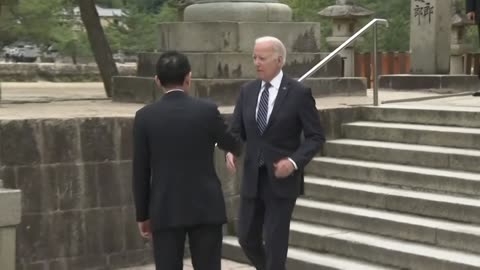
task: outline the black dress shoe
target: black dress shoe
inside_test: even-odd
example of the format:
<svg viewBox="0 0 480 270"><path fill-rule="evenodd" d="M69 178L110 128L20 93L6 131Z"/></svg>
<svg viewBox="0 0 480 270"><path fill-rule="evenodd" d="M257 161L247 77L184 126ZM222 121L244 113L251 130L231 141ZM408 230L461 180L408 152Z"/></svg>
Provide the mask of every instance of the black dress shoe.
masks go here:
<svg viewBox="0 0 480 270"><path fill-rule="evenodd" d="M480 96L480 91L476 91L478 92L475 92L471 95L473 96L477 96L475 97Z"/></svg>

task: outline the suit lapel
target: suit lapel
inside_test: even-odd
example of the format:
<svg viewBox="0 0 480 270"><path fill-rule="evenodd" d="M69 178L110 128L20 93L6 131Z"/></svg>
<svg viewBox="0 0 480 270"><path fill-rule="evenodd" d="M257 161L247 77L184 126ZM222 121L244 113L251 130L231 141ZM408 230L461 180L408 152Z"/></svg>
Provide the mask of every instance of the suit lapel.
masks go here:
<svg viewBox="0 0 480 270"><path fill-rule="evenodd" d="M262 81L261 80L257 80L256 82L252 84L252 89L248 89L248 93L251 93L248 97L248 109L247 109L249 113L248 117L249 119L248 120L253 122L256 129L259 135L260 134L256 120L256 109L258 101L258 97L260 90Z"/></svg>
<svg viewBox="0 0 480 270"><path fill-rule="evenodd" d="M265 131L267 131L271 125L275 122L276 117L281 107L281 106L285 99L289 91L289 83L288 78L284 75L274 103L274 106L271 114L266 128Z"/></svg>

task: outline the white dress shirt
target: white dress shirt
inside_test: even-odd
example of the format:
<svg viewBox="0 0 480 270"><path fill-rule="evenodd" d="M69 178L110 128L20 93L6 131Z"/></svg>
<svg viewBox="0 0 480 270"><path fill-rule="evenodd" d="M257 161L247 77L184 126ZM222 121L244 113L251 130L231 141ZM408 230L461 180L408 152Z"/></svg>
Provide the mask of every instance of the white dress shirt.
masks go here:
<svg viewBox="0 0 480 270"><path fill-rule="evenodd" d="M269 89L268 114L267 112L267 124L269 120L271 113L273 109L274 105L283 77L283 72L281 71L280 70L279 74L270 81L271 86ZM255 114L257 118L260 100L265 87L264 87L266 82L262 80L261 88L257 98L256 114Z"/></svg>
<svg viewBox="0 0 480 270"><path fill-rule="evenodd" d="M268 114L267 112L267 124L268 124L275 102L278 92L280 88L283 77L283 71L280 71L279 74L270 81L271 86L269 89ZM257 99L256 113L255 114L257 119L260 100L265 87L264 87L266 82L262 80L261 88L259 93ZM288 158L288 159L293 165L296 171L298 168L296 164L294 160L289 157Z"/></svg>

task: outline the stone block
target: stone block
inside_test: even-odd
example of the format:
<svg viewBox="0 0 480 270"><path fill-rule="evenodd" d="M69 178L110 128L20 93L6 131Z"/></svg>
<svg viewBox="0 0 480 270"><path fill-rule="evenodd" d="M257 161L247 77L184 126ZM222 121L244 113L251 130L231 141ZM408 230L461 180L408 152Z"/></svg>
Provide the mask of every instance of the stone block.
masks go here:
<svg viewBox="0 0 480 270"><path fill-rule="evenodd" d="M253 49L255 39L264 36L273 36L281 40L284 44L288 52L307 52L318 53L320 50L321 37L320 30L320 23L302 22L283 22L267 23L245 22L240 22L238 26L238 31L239 39L238 50L244 52L251 52Z"/></svg>
<svg viewBox="0 0 480 270"><path fill-rule="evenodd" d="M126 102L145 103L149 103L153 101L157 96L161 95L161 91L156 85L153 77L137 77L117 76L112 77L113 83L113 87L112 100L116 102Z"/></svg>
<svg viewBox="0 0 480 270"><path fill-rule="evenodd" d="M122 222L125 224L124 228L125 230L123 234L125 235L126 249L131 250L148 249L151 245L149 241L142 238L139 233L138 226L136 220L135 214L135 210L133 206L124 207L123 212L123 217L126 219Z"/></svg>
<svg viewBox="0 0 480 270"><path fill-rule="evenodd" d="M197 97L211 100L219 106L227 106L234 105L239 94L240 87L248 80L212 80L195 80L192 85L192 88L196 94Z"/></svg>
<svg viewBox="0 0 480 270"><path fill-rule="evenodd" d="M427 0L425 1L411 1L410 39L411 61L411 73L416 74L449 74L450 51L451 13L451 4L449 1L437 0Z"/></svg>
<svg viewBox="0 0 480 270"><path fill-rule="evenodd" d="M144 249L142 250L137 250L127 251L115 254L109 255L109 266L115 269L120 267L137 266L149 264L153 263L153 251L149 249Z"/></svg>
<svg viewBox="0 0 480 270"><path fill-rule="evenodd" d="M334 139L342 137L342 124L356 121L361 119L362 114L361 109L357 108L333 108L335 109L319 110L319 116L325 135L327 139Z"/></svg>
<svg viewBox="0 0 480 270"><path fill-rule="evenodd" d="M17 173L16 180L18 188L22 191L23 194L22 199L23 213L40 213L57 210L58 208L56 183L54 179L50 177L48 168L44 166L38 166L34 167L21 167L17 168Z"/></svg>
<svg viewBox="0 0 480 270"><path fill-rule="evenodd" d="M130 185L126 186L122 186L122 183L119 178L119 174L114 164L112 163L98 163L97 166L97 191L99 199L99 203L100 207L108 207L119 206L123 205L124 199L125 189L130 190Z"/></svg>
<svg viewBox="0 0 480 270"><path fill-rule="evenodd" d="M70 211L66 212L58 212L48 215L48 234L45 236L34 236L34 239L48 237L48 258L71 257L85 256L87 252L86 249L87 245L84 221L82 218L83 214L79 211Z"/></svg>
<svg viewBox="0 0 480 270"><path fill-rule="evenodd" d="M116 182L121 188L117 195L120 196L120 205L127 206L133 205L133 192L131 187L132 185L132 161L122 161L120 162L116 162L113 164L114 174L118 180Z"/></svg>
<svg viewBox="0 0 480 270"><path fill-rule="evenodd" d="M193 78L200 78L219 79L223 78L238 79L251 79L256 77L256 71L253 62L251 52L231 53L193 53L185 52L186 56L188 57L191 64ZM326 53L288 53L286 63L283 69L289 75L295 77L300 77L317 64L329 54ZM138 76L143 77L154 77L156 73L155 69L156 61L160 57L161 53L140 53L139 60ZM338 77L342 76L342 61L339 55L330 61L325 67L315 73L312 77Z"/></svg>
<svg viewBox="0 0 480 270"><path fill-rule="evenodd" d="M43 142L44 140L43 154L44 158L43 162L46 164L69 162L75 162L81 160L80 135L78 123L75 119L46 119L42 120Z"/></svg>
<svg viewBox="0 0 480 270"><path fill-rule="evenodd" d="M95 207L97 206L97 194L98 192L96 184L96 179L86 171L92 170L87 167L92 165L62 164L57 165L48 166L48 173L42 180L46 182L53 182L54 186L54 194L52 194L58 202L58 209L63 211L68 210L79 210L84 208ZM90 179L86 177L90 175Z"/></svg>
<svg viewBox="0 0 480 270"><path fill-rule="evenodd" d="M4 189L0 187L0 216L2 217L0 220L0 231L2 227L15 226L20 223L21 217L22 206L21 203L21 194L20 190Z"/></svg>
<svg viewBox="0 0 480 270"><path fill-rule="evenodd" d="M182 22L180 23L163 23L159 24L159 49L162 51L174 50L196 52L212 52L237 51L240 37L238 35L238 24L234 22Z"/></svg>
<svg viewBox="0 0 480 270"><path fill-rule="evenodd" d="M84 256L80 257L69 258L65 258L58 260L50 261L48 270L71 270L94 269L106 269L107 261L107 257L98 253L97 255Z"/></svg>
<svg viewBox="0 0 480 270"><path fill-rule="evenodd" d="M304 84L308 86L312 89L312 93L314 97L335 96L366 96L367 87L365 78L343 78L311 78L304 81Z"/></svg>
<svg viewBox="0 0 480 270"><path fill-rule="evenodd" d="M43 260L50 258L50 254L55 252L56 248L51 245L49 238L52 234L56 233L50 226L49 220L52 215L40 214L23 214L21 223L17 226L17 256L22 264Z"/></svg>
<svg viewBox="0 0 480 270"><path fill-rule="evenodd" d="M82 156L82 160L85 162L103 162L116 159L116 150L113 143L114 133L114 122L109 118L102 118L98 117L94 118L79 119L80 137Z"/></svg>
<svg viewBox="0 0 480 270"><path fill-rule="evenodd" d="M35 120L20 120L14 121L2 120L0 123L0 165L24 165L37 164L41 163L42 140L38 136L42 134L41 130L41 126L39 122Z"/></svg>
<svg viewBox="0 0 480 270"><path fill-rule="evenodd" d="M271 22L267 23L247 22L181 22L177 23L162 23L158 26L160 30L159 51L176 50L186 52L240 52L251 53L254 46L255 39L262 36L274 36L282 40L289 52L311 52L315 53L319 52L320 42L320 23L298 22Z"/></svg>
<svg viewBox="0 0 480 270"><path fill-rule="evenodd" d="M242 1L215 1L212 3L204 3L191 5L186 8L184 14L184 21L194 21L198 22L213 21L255 21L264 22L271 21L275 22L282 21L292 21L292 11L290 7L284 4L271 2L267 3L260 1L240 2Z"/></svg>
<svg viewBox="0 0 480 270"><path fill-rule="evenodd" d="M440 93L455 93L469 91L477 91L480 87L480 82L476 76L468 75L410 75L405 74L401 75L381 75L379 81L379 88L403 91L420 90L429 90Z"/></svg>
<svg viewBox="0 0 480 270"><path fill-rule="evenodd" d="M240 86L250 81L246 79L193 79L190 94L197 97L209 99L219 106L230 106L235 105L239 92ZM366 95L366 82L364 78L309 78L304 83L312 88L312 92L315 97L328 96L346 96L355 95L362 96ZM137 99L131 99L129 102L137 102ZM145 101L146 104L151 102L154 100ZM151 79L143 79L147 81ZM127 102L125 98L123 101Z"/></svg>
<svg viewBox="0 0 480 270"><path fill-rule="evenodd" d="M8 166L1 167L0 165L0 181L1 179L3 183L3 187L7 189L17 189L17 186L15 172L15 167L6 167Z"/></svg>
<svg viewBox="0 0 480 270"><path fill-rule="evenodd" d="M115 149L117 149L117 160L132 160L133 156L133 119L130 117L123 118L117 117L119 118L115 118L115 129L114 134L116 143L115 144Z"/></svg>
<svg viewBox="0 0 480 270"><path fill-rule="evenodd" d="M14 226L8 227L3 227L0 223L0 263L2 270L16 270L15 264L16 266L15 258L16 258L15 254L16 248L15 250L16 242L16 231ZM0 201L2 200L1 198L4 194L0 193ZM3 202L0 202L0 208L1 206ZM0 209L0 214L2 211Z"/></svg>
<svg viewBox="0 0 480 270"><path fill-rule="evenodd" d="M102 235L104 246L103 254L107 254L112 253L119 252L125 249L125 239L124 230L125 223L123 222L124 218L122 209L119 207L113 208L105 209L102 214L103 220Z"/></svg>
<svg viewBox="0 0 480 270"><path fill-rule="evenodd" d="M104 238L103 233L105 224L103 223L104 217L104 211L101 209L92 209L86 211L83 216L85 226L85 230L86 240L85 238L86 246L86 250L88 255L92 255L103 254L104 248ZM121 221L111 225L112 227L116 225L121 223Z"/></svg>

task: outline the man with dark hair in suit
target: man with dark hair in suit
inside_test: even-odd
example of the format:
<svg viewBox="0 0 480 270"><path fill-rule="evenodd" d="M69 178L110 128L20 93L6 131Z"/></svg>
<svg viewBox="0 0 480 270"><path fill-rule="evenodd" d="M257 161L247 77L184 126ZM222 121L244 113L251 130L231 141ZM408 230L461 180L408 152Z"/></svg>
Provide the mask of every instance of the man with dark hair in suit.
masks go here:
<svg viewBox="0 0 480 270"><path fill-rule="evenodd" d="M256 68L258 79L242 86L235 108L231 128L232 132L246 142L246 150L242 184L238 231L239 242L246 255L257 270L285 270L291 216L297 197L303 193L303 169L319 150L325 139L311 89L284 75L282 70L286 57L286 48L279 39L272 37L263 37L256 40L253 57ZM233 173L236 169L234 153L227 153L226 160L227 166Z"/></svg>
<svg viewBox="0 0 480 270"><path fill-rule="evenodd" d="M472 21L473 21L477 24L478 30L479 40L480 38L480 1L476 0L466 0L466 6L467 18ZM478 91L473 94L473 96L480 96L480 91ZM479 68L479 72L478 76L480 80L480 70Z"/></svg>
<svg viewBox="0 0 480 270"><path fill-rule="evenodd" d="M168 52L161 55L156 66L156 83L164 87L166 92L160 100L141 109L136 113L134 124L133 191L136 210L136 217L141 235L147 238L152 238L156 269L161 270L183 270L184 241L188 235L193 266L195 270L220 270L221 266L222 224L226 223L225 204L220 182L214 167L214 153L215 143L220 148L238 155L241 148L241 142L227 132L227 127L216 105L207 101L191 97L187 93L191 84L191 68L186 56L177 52Z"/></svg>

